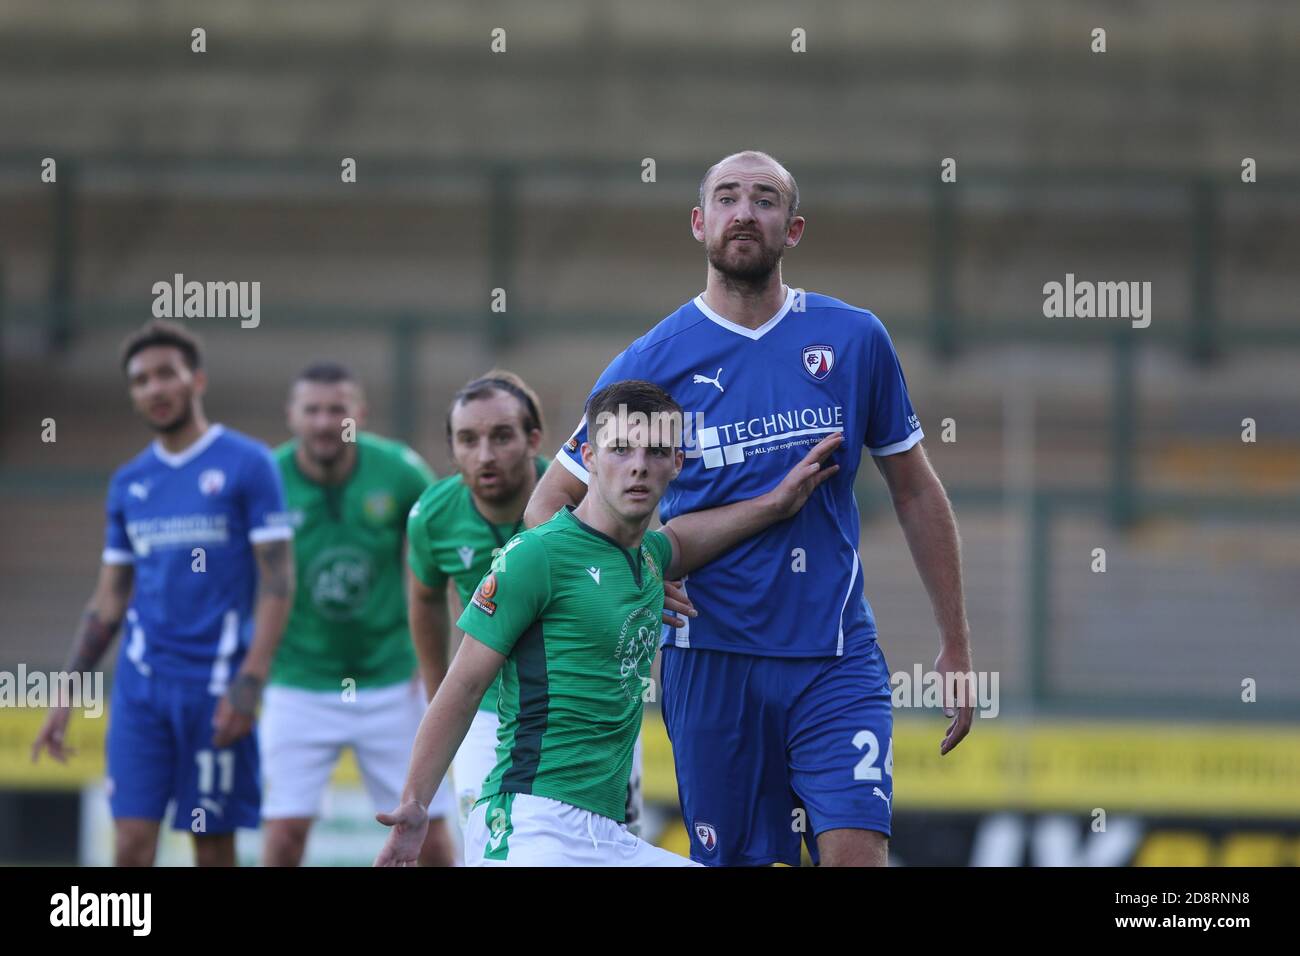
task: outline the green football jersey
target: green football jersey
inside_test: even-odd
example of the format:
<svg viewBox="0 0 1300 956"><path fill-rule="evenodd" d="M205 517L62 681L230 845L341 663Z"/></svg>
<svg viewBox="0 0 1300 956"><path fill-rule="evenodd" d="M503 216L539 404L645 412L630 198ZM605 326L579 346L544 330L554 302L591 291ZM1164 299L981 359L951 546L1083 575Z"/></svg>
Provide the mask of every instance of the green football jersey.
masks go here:
<svg viewBox="0 0 1300 956"><path fill-rule="evenodd" d="M426 489L410 512L407 524L407 561L416 577L425 585L441 592L449 579L453 580L463 609L467 607L476 586L488 572L493 559L513 536L523 529L523 518L511 524L494 524L482 515L476 507L470 490L458 473L441 479ZM484 694L479 709L495 712L500 683L499 677ZM550 460L539 456L535 465L538 479L545 473Z"/></svg>
<svg viewBox="0 0 1300 956"><path fill-rule="evenodd" d="M512 539L495 560L458 622L466 633L507 657L501 673L497 762L481 789L480 802L498 793L527 793L560 801L623 822L634 747L642 723L643 705L660 634L664 598L663 573L671 558L671 543L661 531L648 532L635 553L582 522L568 507L547 522Z"/></svg>
<svg viewBox="0 0 1300 956"><path fill-rule="evenodd" d="M275 449L294 535L297 587L293 609L272 667L270 683L309 689L339 691L345 678L355 679L357 688L388 686L411 678L417 664L407 624L402 563L402 543L408 511L435 476L417 453L400 443L360 431L356 441L357 458L353 472L343 484L326 487L304 476L294 458L295 440Z"/></svg>

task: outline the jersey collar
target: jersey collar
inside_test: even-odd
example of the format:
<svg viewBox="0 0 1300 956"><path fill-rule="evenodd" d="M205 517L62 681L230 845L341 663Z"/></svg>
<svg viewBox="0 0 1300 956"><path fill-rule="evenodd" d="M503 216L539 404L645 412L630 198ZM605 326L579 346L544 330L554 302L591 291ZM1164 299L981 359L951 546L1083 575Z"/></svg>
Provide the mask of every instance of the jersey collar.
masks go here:
<svg viewBox="0 0 1300 956"><path fill-rule="evenodd" d="M175 453L169 452L164 448L159 440L155 439L152 445L154 453L163 463L175 468L180 468L201 454L223 433L224 427L220 424L212 424L201 436L183 451Z"/></svg>
<svg viewBox="0 0 1300 956"><path fill-rule="evenodd" d="M624 547L611 537L587 524L577 517L574 511L574 506L566 504L562 512L580 528L586 532L604 541L621 553L627 561L637 587L642 587L642 579L640 562L643 558L644 541L638 546L635 553Z"/></svg>
<svg viewBox="0 0 1300 956"><path fill-rule="evenodd" d="M790 310L794 301L795 291L794 287L788 287L785 300L778 312L756 329L751 329L733 322L723 317L711 309L704 301L702 295L697 295L693 301L694 304L704 316L723 328L753 340L757 340L770 331L781 321Z"/></svg>

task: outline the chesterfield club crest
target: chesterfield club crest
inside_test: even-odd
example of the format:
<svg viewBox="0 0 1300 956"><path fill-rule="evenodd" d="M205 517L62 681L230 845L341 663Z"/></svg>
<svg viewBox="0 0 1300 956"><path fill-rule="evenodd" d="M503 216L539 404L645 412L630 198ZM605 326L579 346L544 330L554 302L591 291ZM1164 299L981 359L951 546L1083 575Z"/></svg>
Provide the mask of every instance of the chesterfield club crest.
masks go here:
<svg viewBox="0 0 1300 956"><path fill-rule="evenodd" d="M802 354L804 368L817 380L824 380L835 365L835 354L833 348L827 345L811 345L804 348Z"/></svg>

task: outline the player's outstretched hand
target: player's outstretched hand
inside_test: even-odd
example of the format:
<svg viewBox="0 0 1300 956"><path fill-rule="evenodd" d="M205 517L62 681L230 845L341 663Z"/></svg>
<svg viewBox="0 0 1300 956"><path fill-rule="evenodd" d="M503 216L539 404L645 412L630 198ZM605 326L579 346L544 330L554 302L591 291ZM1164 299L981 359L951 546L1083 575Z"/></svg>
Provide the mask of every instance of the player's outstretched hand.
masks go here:
<svg viewBox="0 0 1300 956"><path fill-rule="evenodd" d="M374 863L375 867L417 866L428 828L428 818L427 809L414 800L410 800L388 813L381 812L376 814L377 822L393 828Z"/></svg>
<svg viewBox="0 0 1300 956"><path fill-rule="evenodd" d="M966 678L973 670L969 652L944 649L936 658L935 669L943 678L944 716L953 719L940 746L940 754L945 755L956 747L967 735L971 728L974 711L974 701L967 699L971 693L972 683Z"/></svg>
<svg viewBox="0 0 1300 956"><path fill-rule="evenodd" d="M843 444L843 434L837 432L824 439L812 448L804 458L788 473L778 486L768 493L780 519L789 518L800 510L817 487L839 470L839 464L824 465L830 455Z"/></svg>
<svg viewBox="0 0 1300 956"><path fill-rule="evenodd" d="M668 581L664 580L665 608L662 615L662 622L671 627L682 627L686 625L685 617L698 617L698 612L690 601L685 591L684 580Z"/></svg>
<svg viewBox="0 0 1300 956"><path fill-rule="evenodd" d="M55 707L50 709L46 719L32 747L31 758L33 763L37 762L42 749L48 750L51 757L58 762L63 763L76 751L65 745L66 731L71 714L71 707Z"/></svg>

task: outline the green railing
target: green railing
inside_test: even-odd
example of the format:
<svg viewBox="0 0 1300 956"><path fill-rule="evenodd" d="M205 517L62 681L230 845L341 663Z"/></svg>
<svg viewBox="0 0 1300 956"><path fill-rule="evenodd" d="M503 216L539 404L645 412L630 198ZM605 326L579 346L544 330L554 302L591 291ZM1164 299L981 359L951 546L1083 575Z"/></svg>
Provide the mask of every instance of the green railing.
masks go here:
<svg viewBox="0 0 1300 956"><path fill-rule="evenodd" d="M1188 237L1186 278L1191 304L1189 320L1183 329L1156 324L1143 332L1148 341L1164 344L1175 338L1190 358L1209 362L1225 344L1216 298L1221 204L1227 191L1266 206L1280 195L1300 196L1300 172L1270 173L1257 183L1241 184L1239 168L1229 165L1215 173L1087 167L1017 168L961 167L958 183L941 183L938 168L860 164L801 164L799 177L822 193L839 186L870 186L901 190L930 207L929 314L909 317L924 323L934 353L951 357L970 342L1097 341L1109 334L1090 323L1045 325L1041 320L982 316L963 307L957 294L963 197L985 190L1024 188L1039 190L1109 189L1175 197L1183 204ZM66 345L82 318L74 307L78 253L76 229L78 203L100 175L155 175L175 177L200 177L214 182L261 174L318 186L337 181L340 157L319 155L283 157L236 156L202 157L111 154L60 159L58 183L47 187L52 207L51 266L46 299L14 312L19 320L33 313L47 325L53 345ZM640 181L639 161L596 161L578 158L507 161L469 157L451 160L363 159L365 188L379 191L405 186L416 189L431 183L468 181L477 185L489 213L484 254L493 287L509 288L516 273L519 193L524 184L579 181L596 196L603 184ZM556 328L562 316L482 311L474 317L490 349L500 349L522 337ZM1232 323L1233 340L1300 347L1300 329L1290 322ZM673 202L684 201L692 192L678 187L698 182L701 165L667 161L657 165L656 182L673 184ZM37 153L0 155L0 173L29 173L35 184L41 158ZM644 314L601 317L618 325L644 324ZM450 318L432 311L414 317L418 324L439 323ZM383 319L399 326L413 318L399 309ZM897 316L891 326L904 327Z"/></svg>
<svg viewBox="0 0 1300 956"><path fill-rule="evenodd" d="M1077 492L1044 489L1032 492L1025 510L1030 576L1024 613L1030 636L1026 706L1038 711L1166 713L1175 716L1241 717L1241 708L1202 700L1074 700L1051 686L1049 665L1052 600L1050 576L1053 529L1059 516L1084 513L1104 517L1121 530L1149 516L1215 516L1300 524L1300 503L1288 499L1152 495L1143 490L1138 472L1137 351L1141 346L1176 349L1198 364L1222 355L1229 341L1216 301L1222 200L1230 189L1264 204L1279 195L1300 196L1300 174L1270 175L1265 183L1241 184L1235 167L1225 167L1221 174L1093 169L962 169L959 185L938 182L938 170L876 166L801 166L800 180L824 190L836 184L869 184L904 189L930 207L929 312L889 317L896 338L924 341L936 355L949 359L979 345L1070 342L1108 349L1112 357L1109 427L1110 476L1106 488ZM1138 331L1123 323L1045 323L1040 316L985 316L960 303L956 278L960 265L963 198L980 188L1139 187L1181 196L1186 205L1189 314L1187 323L1159 323ZM58 187L49 187L52 221L48 292L40 302L6 302L4 269L0 262L0 321L44 327L52 350L64 348L89 324L128 327L141 321L140 303L77 301L77 207L95 175L106 172L159 173L212 177L258 174L317 178L323 183L338 175L338 157L216 158L102 156L60 161ZM421 335L427 331L477 329L493 355L534 335L592 329L633 337L647 326L644 313L502 312L326 307L276 303L266 307L276 328L382 328L390 338L392 432L408 440L419 432L414 363ZM477 181L489 215L484 255L493 287L510 288L516 272L520 187L538 181L579 179L596 193L603 184L640 176L638 163L547 160L523 162L467 159L452 161L366 160L366 182L386 188L445 179ZM0 469L0 490L16 494L101 493L107 474ZM1231 322L1232 344L1300 348L1300 324ZM1005 489L954 486L949 490L960 512L1008 507ZM657 180L693 186L701 173L698 165L661 163ZM1284 718L1300 716L1300 699L1253 704L1250 716ZM0 156L0 171L38 170L40 156ZM864 482L859 489L865 512L885 506L877 482Z"/></svg>

